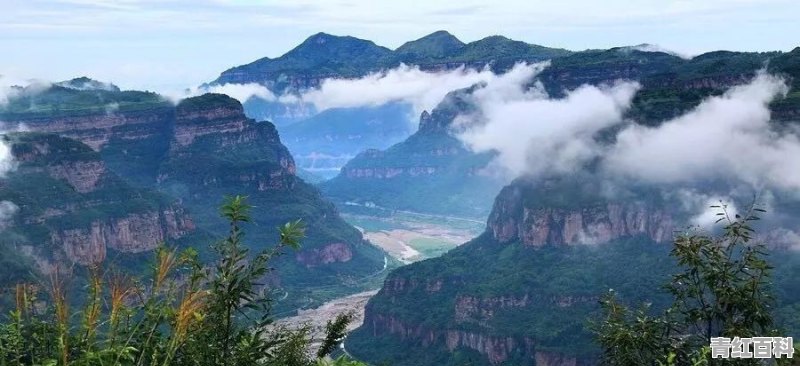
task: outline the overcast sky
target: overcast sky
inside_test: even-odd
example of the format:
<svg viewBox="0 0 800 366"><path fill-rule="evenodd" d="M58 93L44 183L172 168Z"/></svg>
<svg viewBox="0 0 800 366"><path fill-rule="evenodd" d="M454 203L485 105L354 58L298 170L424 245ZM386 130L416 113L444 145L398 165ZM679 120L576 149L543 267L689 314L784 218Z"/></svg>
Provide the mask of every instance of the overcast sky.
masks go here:
<svg viewBox="0 0 800 366"><path fill-rule="evenodd" d="M163 91L174 90L212 80L223 70L266 56L276 57L288 51L310 35L320 31L369 39L390 49L439 29L447 30L466 42L497 34L531 43L577 50L649 43L686 54L696 54L711 50L789 50L800 45L800 0L604 0L512 0L506 1L372 0L368 1L342 0L309 1L199 0L0 0L0 74L19 79L61 80L83 75L116 83L122 87Z"/></svg>

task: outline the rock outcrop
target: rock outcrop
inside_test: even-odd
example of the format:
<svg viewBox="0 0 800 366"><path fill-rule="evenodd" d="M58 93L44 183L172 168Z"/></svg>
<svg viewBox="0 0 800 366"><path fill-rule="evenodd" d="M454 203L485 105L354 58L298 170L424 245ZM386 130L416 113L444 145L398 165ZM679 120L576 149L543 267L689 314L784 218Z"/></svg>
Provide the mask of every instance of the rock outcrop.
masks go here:
<svg viewBox="0 0 800 366"><path fill-rule="evenodd" d="M101 151L112 141L129 141L133 142L161 137L168 129L174 118L174 109L168 102L164 101L142 110L130 111L113 111L79 112L74 115L62 114L56 116L33 114L10 115L5 117L6 122L23 124L32 131L52 133L78 140L89 146L96 151Z"/></svg>
<svg viewBox="0 0 800 366"><path fill-rule="evenodd" d="M149 212L133 214L117 219L93 221L87 228L77 228L53 231L50 236L53 244L62 246L64 251L69 259L74 262L85 265L102 262L106 257L107 250L112 249L125 253L138 253L152 250L172 239L178 239L195 229L193 222L183 210L174 208L168 208L161 212Z"/></svg>
<svg viewBox="0 0 800 366"><path fill-rule="evenodd" d="M61 253L36 251L36 256L43 261L59 261L62 257L71 262L85 265L102 261L107 257L108 249L123 253L138 253L151 250L163 243L180 239L194 232L195 227L192 219L180 204L173 202L151 190L132 187L107 168L100 155L85 144L72 139L51 134L33 133L15 133L7 136L14 157L18 163L17 169L10 174L7 184L0 186L0 196L9 197L20 202L20 209L10 230L24 238L33 233L42 233L51 248L60 248ZM45 243L33 242L29 245L41 245Z"/></svg>
<svg viewBox="0 0 800 366"><path fill-rule="evenodd" d="M643 235L657 242L664 242L672 239L675 226L672 216L663 209L640 202L603 202L575 208L554 208L536 204L534 197L532 205L525 205L519 186L510 186L503 189L496 199L494 208L488 219L488 229L499 243L506 243L517 240L529 246L589 244L605 243L623 237Z"/></svg>

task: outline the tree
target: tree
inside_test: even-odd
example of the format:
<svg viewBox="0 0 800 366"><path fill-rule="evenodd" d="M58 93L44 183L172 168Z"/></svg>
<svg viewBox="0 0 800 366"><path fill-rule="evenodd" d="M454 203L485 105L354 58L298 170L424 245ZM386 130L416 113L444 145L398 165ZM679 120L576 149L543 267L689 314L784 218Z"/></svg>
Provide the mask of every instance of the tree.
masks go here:
<svg viewBox="0 0 800 366"><path fill-rule="evenodd" d="M162 247L157 250L151 278L146 284L138 284L129 277L116 273L104 274L98 264L91 267L84 305L79 313L71 314L63 279L57 270L50 282L50 303L44 306L37 296L37 285L19 284L16 293L16 308L0 326L0 366L13 365L135 365L139 366L174 365L237 365L292 366L339 365L356 366L360 364L344 358L332 360L328 356L342 340L351 317L342 314L328 324L328 332L323 345L313 358L307 349L310 343L306 329L294 330L272 327L270 291L261 281L272 271L268 264L287 249L297 249L304 234L301 221L290 222L279 228L280 241L274 246L251 257L243 242L242 224L249 221L249 206L243 196L227 198L222 208L222 215L231 224L228 236L212 247L218 258L210 266L199 263L193 248L182 252Z"/></svg>
<svg viewBox="0 0 800 366"><path fill-rule="evenodd" d="M713 207L719 210L717 221L725 224L722 234L717 237L691 230L677 236L671 254L676 260L681 269L665 287L674 299L672 304L662 315L652 316L648 304L632 311L620 303L612 290L600 301L604 311L604 318L593 325L597 340L603 349L603 363L611 365L705 365L723 362L711 358L708 345L711 337L731 337L780 336L773 320L772 310L774 299L770 290L770 267L766 259L767 252L763 244L755 243L753 239L754 230L749 223L760 219L757 214L765 211L753 205L744 215L731 215L724 203ZM759 364L754 359L729 360L724 364Z"/></svg>

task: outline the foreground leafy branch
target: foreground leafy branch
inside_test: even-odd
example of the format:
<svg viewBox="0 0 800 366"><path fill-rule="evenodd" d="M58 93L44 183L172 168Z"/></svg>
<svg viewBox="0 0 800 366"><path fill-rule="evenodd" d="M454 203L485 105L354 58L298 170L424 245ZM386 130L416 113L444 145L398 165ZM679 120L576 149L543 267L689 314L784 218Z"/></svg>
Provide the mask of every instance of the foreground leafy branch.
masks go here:
<svg viewBox="0 0 800 366"><path fill-rule="evenodd" d="M360 364L345 358L333 359L327 357L343 339L351 316L341 315L329 323L324 344L312 358L308 351L310 340L306 329L290 330L271 326L271 299L268 287L262 282L272 270L270 263L289 249L298 249L305 231L300 221L290 222L279 228L280 238L278 244L252 256L243 241L245 235L241 225L250 221L250 207L242 195L226 199L221 214L230 223L228 236L211 247L218 259L208 266L198 262L196 250L190 249L181 252L163 247L156 250L151 279L141 284L130 277L117 273L104 273L98 263L90 268L85 300L79 312L70 314L67 286L61 273L56 270L46 287L50 289L43 300L37 296L42 285L21 284L16 287L16 307L0 325L0 366L47 365L100 365L162 366L171 365L243 365L288 366L339 365L356 366Z"/></svg>
<svg viewBox="0 0 800 366"><path fill-rule="evenodd" d="M759 364L760 360L747 359L729 360L712 359L709 347L710 337L738 337L781 336L775 326L772 311L774 299L770 289L770 267L766 259L767 252L763 244L753 242L754 231L750 223L760 219L756 214L765 211L753 205L745 215L731 215L725 205L713 206L719 210L717 222L725 222L723 233L716 237L694 231L677 236L671 253L682 270L664 287L673 297L673 304L661 315L651 316L648 304L634 311L621 304L612 290L600 301L604 311L603 319L593 324L597 339L603 350L603 364L624 366L631 365L709 365L723 362L727 365L742 364ZM789 364L791 360L783 359L776 362Z"/></svg>

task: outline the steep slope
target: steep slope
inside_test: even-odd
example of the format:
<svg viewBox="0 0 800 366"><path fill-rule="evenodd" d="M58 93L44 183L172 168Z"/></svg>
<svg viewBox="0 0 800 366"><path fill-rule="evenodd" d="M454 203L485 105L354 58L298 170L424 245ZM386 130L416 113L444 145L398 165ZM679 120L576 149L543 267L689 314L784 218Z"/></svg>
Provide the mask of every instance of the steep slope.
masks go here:
<svg viewBox="0 0 800 366"><path fill-rule="evenodd" d="M443 30L435 32L413 41L406 42L394 51L398 54L402 62L413 63L425 60L436 59L443 59L458 52L463 48L465 44L448 32Z"/></svg>
<svg viewBox="0 0 800 366"><path fill-rule="evenodd" d="M684 227L687 217L677 202L666 201L653 190L640 190L631 196L610 199L603 196L593 179L564 179L540 181L522 178L505 187L497 197L485 231L482 235L440 257L401 267L390 274L381 290L367 305L364 324L347 339L348 352L371 363L399 365L497 365L501 364L572 365L596 364L598 350L587 327L587 320L597 315L599 298L610 289L632 305L650 301L655 309L664 308L670 299L659 288L675 269L669 253L673 230ZM793 275L800 267L799 255L783 251L771 259L775 269L776 288L795 289ZM800 302L800 295L781 290L779 297L781 324L789 325L798 312L791 308ZM790 329L795 335L800 329Z"/></svg>
<svg viewBox="0 0 800 366"><path fill-rule="evenodd" d="M296 290L311 286L334 286L346 280L357 280L380 271L383 267L383 254L363 240L359 232L340 218L332 204L324 200L316 189L297 177L295 163L290 153L281 143L274 126L268 122L258 123L244 116L241 104L232 98L218 94L207 94L202 96L183 100L177 107L174 131L167 159L161 164L157 187L180 200L193 211L197 224L219 233L227 229L214 208L224 195L246 194L253 207L253 225L259 229L249 233L252 242L264 246L277 241L276 232L272 229L287 221L302 219L308 226L307 237L300 252L289 254L280 265L280 280L283 286Z"/></svg>
<svg viewBox="0 0 800 366"><path fill-rule="evenodd" d="M175 112L172 104L155 93L136 91L122 91L106 88L79 88L63 86L71 83L83 85L106 85L85 77L49 86L32 85L26 88L4 108L0 108L0 120L16 124L23 124L33 131L53 133L79 140L99 152L110 169L139 184L146 185L155 180L158 159L162 158L168 148L170 131Z"/></svg>
<svg viewBox="0 0 800 366"><path fill-rule="evenodd" d="M378 46L369 41L347 36L336 36L324 33L318 33L311 36L298 46L280 57L275 59L263 58L246 65L238 66L223 72L215 82L220 84L231 83L262 83L272 90L279 91L290 89L295 90L317 86L324 78L333 77L357 77L379 69L391 55L392 51L386 48Z"/></svg>
<svg viewBox="0 0 800 366"><path fill-rule="evenodd" d="M144 192L160 191L167 197L180 200L190 211L199 231L220 236L226 231L217 209L224 195L245 194L256 207L254 225L248 230L256 251L276 242L276 225L301 218L308 226L307 237L300 252L289 254L280 264L282 277L273 279L289 292L279 307L290 308L315 301L320 293L330 297L342 292L361 290L365 282L381 275L385 262L382 252L365 242L357 230L340 219L332 204L323 199L317 190L296 177L293 158L281 143L275 127L269 122L259 123L245 117L240 103L226 96L211 94L185 100L176 107L155 94L131 91L117 91L93 88L78 89L54 85L38 88L30 87L0 112L0 118L12 125L19 123L34 131L54 133L81 141L86 149L101 159L103 170L114 174L119 181ZM80 197L64 194L54 186L52 194L59 194L66 206L74 205L78 215L93 213L79 204ZM111 190L106 198L135 204L138 191L120 190L118 194ZM211 242L209 236L190 242L203 253ZM57 245L86 238L77 235L54 238ZM141 233L156 232L158 228L143 222L136 230ZM139 212L120 208L121 216ZM41 194L47 198L50 193L43 185ZM140 245L150 248L153 244L147 240ZM134 235L129 239L135 242L143 241ZM170 235L161 235L172 245ZM26 200L28 193L23 192L18 195ZM73 174L65 167L62 174ZM322 285L324 291L311 290ZM101 227L94 232L105 233Z"/></svg>
<svg viewBox="0 0 800 366"><path fill-rule="evenodd" d="M450 128L456 116L471 109L469 94L472 89L453 91L431 113L425 112L420 116L419 130L406 140L391 147L384 151L376 150L365 151L346 164L338 176L320 185L322 191L337 202L364 205L376 205L393 209L484 217L493 197L503 183L482 170L491 159L491 154L474 154L467 150L460 141L451 135Z"/></svg>
<svg viewBox="0 0 800 366"><path fill-rule="evenodd" d="M39 272L48 273L59 266L63 269L71 267L73 263L84 265L112 258L119 264L134 264L137 253L145 253L164 243L183 244L192 239L197 240L195 225L183 207L173 199L149 189L132 187L107 168L100 155L86 145L74 140L50 134L32 133L12 133L2 137L4 143L10 146L17 168L0 180L0 201L7 201L16 208L10 223L6 223L2 238L3 256L23 255Z"/></svg>

